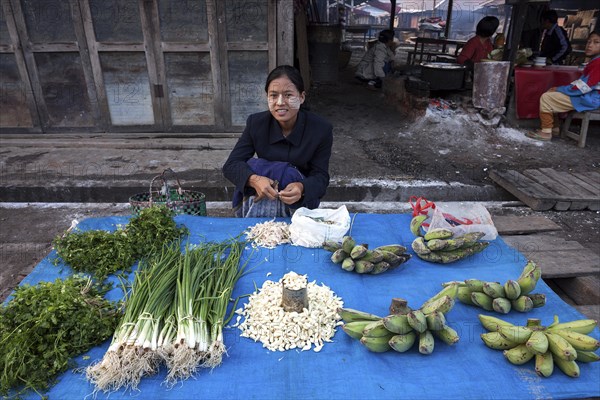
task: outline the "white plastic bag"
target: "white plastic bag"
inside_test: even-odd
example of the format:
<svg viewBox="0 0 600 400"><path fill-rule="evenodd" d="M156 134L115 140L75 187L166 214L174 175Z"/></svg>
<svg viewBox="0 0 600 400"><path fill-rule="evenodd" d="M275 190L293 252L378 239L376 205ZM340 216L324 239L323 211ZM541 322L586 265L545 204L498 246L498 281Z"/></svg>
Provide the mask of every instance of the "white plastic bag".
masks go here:
<svg viewBox="0 0 600 400"><path fill-rule="evenodd" d="M349 229L351 221L349 213L345 205L335 209L310 209L303 207L296 210L292 216L289 228L292 244L305 247L321 247L324 241L330 240L340 242Z"/></svg>
<svg viewBox="0 0 600 400"><path fill-rule="evenodd" d="M427 230L435 228L444 228L452 230L455 236L459 236L471 232L481 232L485 233L484 240L492 240L496 239L498 233L489 212L482 204L478 203L448 202L449 203L436 202L434 210L427 213L430 217L423 226Z"/></svg>

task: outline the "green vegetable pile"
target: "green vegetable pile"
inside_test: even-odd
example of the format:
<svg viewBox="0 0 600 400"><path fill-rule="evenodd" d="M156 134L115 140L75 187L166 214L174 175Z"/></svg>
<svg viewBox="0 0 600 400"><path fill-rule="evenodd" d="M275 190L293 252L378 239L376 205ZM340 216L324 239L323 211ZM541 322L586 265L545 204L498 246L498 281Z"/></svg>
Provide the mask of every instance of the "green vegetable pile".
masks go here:
<svg viewBox="0 0 600 400"><path fill-rule="evenodd" d="M109 275L119 270L129 271L135 261L149 256L157 252L167 243L179 238L188 232L186 228L178 228L173 219L174 212L165 206L161 205L143 209L137 216L133 217L125 227L114 232L109 232L101 230L75 231L56 237L53 243L59 257L63 259L74 271L92 274L99 280L103 280Z"/></svg>
<svg viewBox="0 0 600 400"><path fill-rule="evenodd" d="M26 285L17 287L9 302L0 307L0 395L7 395L9 390L34 391L39 394L47 389L55 380L57 375L72 366L72 358L86 351L110 337L116 328L120 316L116 304L102 298L109 286L93 284L90 279L79 276L75 276L62 280L58 279L53 282L42 282L34 286Z"/></svg>

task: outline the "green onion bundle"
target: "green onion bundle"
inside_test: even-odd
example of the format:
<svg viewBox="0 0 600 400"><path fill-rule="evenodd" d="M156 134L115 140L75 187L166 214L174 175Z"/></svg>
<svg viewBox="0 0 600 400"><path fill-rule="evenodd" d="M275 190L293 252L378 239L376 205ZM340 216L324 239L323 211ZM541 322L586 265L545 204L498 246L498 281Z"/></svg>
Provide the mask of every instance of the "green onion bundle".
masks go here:
<svg viewBox="0 0 600 400"><path fill-rule="evenodd" d="M160 364L164 362L168 368L167 382L172 383L191 377L201 368L215 367L221 363L225 348L222 331L231 294L238 279L242 276L245 265L239 265L245 244L232 240L219 243L205 243L195 247L187 247L185 253L181 253L179 244L165 246L160 254L141 263L126 302L125 312L113 337L113 341L103 359L87 369L88 379L96 385L96 390L113 391L122 387L136 389L142 376L156 373Z"/></svg>

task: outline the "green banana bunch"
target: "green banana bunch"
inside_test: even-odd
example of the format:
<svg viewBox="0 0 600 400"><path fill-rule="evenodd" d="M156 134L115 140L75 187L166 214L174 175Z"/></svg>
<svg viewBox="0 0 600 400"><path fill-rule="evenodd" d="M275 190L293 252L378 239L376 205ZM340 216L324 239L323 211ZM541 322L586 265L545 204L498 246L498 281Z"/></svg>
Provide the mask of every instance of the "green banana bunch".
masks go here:
<svg viewBox="0 0 600 400"><path fill-rule="evenodd" d="M429 241L433 239L440 239L438 240L448 239L452 237L453 236L453 232L451 230L443 228L437 228L433 229L429 229L428 231L424 236L425 241Z"/></svg>
<svg viewBox="0 0 600 400"><path fill-rule="evenodd" d="M596 320L590 319L586 319L562 323L557 322L559 317L555 316L555 322L548 327L548 331L554 332L562 330L568 330L576 332L583 334L587 334L592 332L598 323Z"/></svg>
<svg viewBox="0 0 600 400"><path fill-rule="evenodd" d="M346 322L363 321L376 321L382 319L382 317L369 313L354 309L348 308L338 308L337 312L341 319Z"/></svg>
<svg viewBox="0 0 600 400"><path fill-rule="evenodd" d="M342 327L343 331L351 337L360 340L363 335L363 331L367 325L373 322L368 320L363 320L359 321L346 322Z"/></svg>
<svg viewBox="0 0 600 400"><path fill-rule="evenodd" d="M484 343L490 348L497 350L501 350L510 349L517 346L519 344L509 340L502 336L497 332L487 332L489 333L484 333L480 335Z"/></svg>
<svg viewBox="0 0 600 400"><path fill-rule="evenodd" d="M472 292L471 295L471 300L475 305L488 311L490 311L494 310L493 307L493 298L482 292Z"/></svg>
<svg viewBox="0 0 600 400"><path fill-rule="evenodd" d="M449 345L452 345L458 342L460 338L459 337L458 333L452 328L448 326L446 326L442 329L433 331L434 335Z"/></svg>
<svg viewBox="0 0 600 400"><path fill-rule="evenodd" d="M399 334L394 336L390 339L388 343L392 349L398 352L405 352L411 348L416 341L417 335L415 331L411 331L405 334Z"/></svg>
<svg viewBox="0 0 600 400"><path fill-rule="evenodd" d="M504 326L509 327L513 327L513 324L498 318L491 316L481 314L478 316L482 325L489 331L494 332L498 332L500 328Z"/></svg>
<svg viewBox="0 0 600 400"><path fill-rule="evenodd" d="M566 361L574 361L577 356L577 352L575 348L565 339L561 336L555 333L545 332L548 340L548 347L553 354L558 358L562 359Z"/></svg>
<svg viewBox="0 0 600 400"><path fill-rule="evenodd" d="M496 282L490 282L477 279L467 279L462 282L458 282L458 289L457 296L458 300L465 304L477 306L487 311L494 311L502 314L506 314L513 310L520 312L527 312L535 308L544 306L546 302L546 295L539 293L531 293L534 289L541 276L541 268L531 261L528 261L524 267L519 279L515 280L509 279L503 284Z"/></svg>
<svg viewBox="0 0 600 400"><path fill-rule="evenodd" d="M493 310L499 313L505 314L509 313L512 307L511 302L507 298L499 297L492 300L492 306Z"/></svg>
<svg viewBox="0 0 600 400"><path fill-rule="evenodd" d="M526 295L530 293L534 290L536 285L538 281L541 277L541 269L532 261L528 261L523 270L517 281L520 287L521 291L521 295Z"/></svg>
<svg viewBox="0 0 600 400"><path fill-rule="evenodd" d="M506 339L513 342L520 344L525 344L529 339L533 332L533 330L528 327L520 326L502 326L498 328L498 333Z"/></svg>
<svg viewBox="0 0 600 400"><path fill-rule="evenodd" d="M531 352L537 355L541 355L545 354L548 350L549 346L549 341L547 335L542 331L533 331L526 343L526 345Z"/></svg>
<svg viewBox="0 0 600 400"><path fill-rule="evenodd" d="M383 323L383 320L379 320L377 321L373 321L368 324L363 328L362 335L364 337L381 337L390 336L391 332L386 329Z"/></svg>
<svg viewBox="0 0 600 400"><path fill-rule="evenodd" d="M410 226L410 230L413 235L417 237L422 236L421 231L421 227L423 223L427 218L427 215L417 215L411 219Z"/></svg>
<svg viewBox="0 0 600 400"><path fill-rule="evenodd" d="M594 352L600 348L600 341L588 335L597 325L597 320L585 319L563 323L559 322L558 316L554 316L554 322L546 327L541 325L540 319L528 319L526 326L518 326L495 317L483 315L479 315L480 322L490 332L481 334L482 340L487 347L497 350L502 350L505 357L510 362L516 365L522 365L533 359L535 360L535 371L539 376L548 377L552 375L555 365L568 376L577 378L580 374L579 362L593 362L600 361L600 356Z"/></svg>
<svg viewBox="0 0 600 400"><path fill-rule="evenodd" d="M425 331L419 334L419 351L421 354L428 355L432 353L434 349L435 341L434 343L434 338L432 334L429 330L425 330Z"/></svg>
<svg viewBox="0 0 600 400"><path fill-rule="evenodd" d="M489 242L478 242L484 235L483 233L475 232L456 237L453 237L453 231L446 229L439 228L435 229L431 229L423 236L417 236L412 242L411 247L418 257L426 261L445 264L457 261L465 258L482 251L489 245Z"/></svg>
<svg viewBox="0 0 600 400"><path fill-rule="evenodd" d="M423 303L421 307L423 309L430 307L433 303L438 302L441 298L450 297L452 304L448 310L444 310L443 312L446 312L450 310L454 304L454 298L457 297L458 291L463 282L454 281L442 284L443 288L442 290ZM425 315L429 313L428 311L424 311Z"/></svg>
<svg viewBox="0 0 600 400"><path fill-rule="evenodd" d="M408 323L408 319L407 315L397 314L393 314L383 318L383 323L386 329L393 333L405 335L413 331L412 326Z"/></svg>
<svg viewBox="0 0 600 400"><path fill-rule="evenodd" d="M426 315L427 329L435 331L443 329L447 326L445 316L443 312L439 311L435 311Z"/></svg>
<svg viewBox="0 0 600 400"><path fill-rule="evenodd" d="M534 353L529 350L525 344L518 344L517 346L512 348L513 349L504 350L503 354L508 361L515 365L520 365L524 364L530 360L534 357Z"/></svg>
<svg viewBox="0 0 600 400"><path fill-rule="evenodd" d="M384 352L388 351L392 349L389 343L390 340L393 336L393 334L385 336L377 337L367 337L363 336L360 340L360 343L364 345L367 349L373 352Z"/></svg>
<svg viewBox="0 0 600 400"><path fill-rule="evenodd" d="M538 375L544 377L548 377L553 374L554 364L554 359L552 353L549 351L543 354L535 354L535 370Z"/></svg>
<svg viewBox="0 0 600 400"><path fill-rule="evenodd" d="M432 301L425 302L421 309L424 314L430 314L434 312L438 311L442 313L446 313L451 310L455 303L454 298L448 295L443 295L443 296Z"/></svg>
<svg viewBox="0 0 600 400"><path fill-rule="evenodd" d="M416 332L421 333L425 332L427 329L427 323L425 315L421 310L413 310L407 314L407 320L409 324Z"/></svg>
<svg viewBox="0 0 600 400"><path fill-rule="evenodd" d="M504 286L497 282L485 282L483 285L483 292L494 299L499 298L504 298L506 297L504 289Z"/></svg>
<svg viewBox="0 0 600 400"><path fill-rule="evenodd" d="M399 298L393 298L389 309L391 314L383 318L370 313L348 308L341 308L336 311L344 322L342 326L343 331L351 337L358 340L369 350L375 352L384 352L392 349L398 352L408 351L414 344L418 342L418 351L422 354L430 354L434 351L436 337L451 346L460 340L458 333L448 325L445 315L454 305L454 298L457 294L460 282L453 282L444 285L443 289L423 303L420 309L412 309L406 300Z"/></svg>
<svg viewBox="0 0 600 400"><path fill-rule="evenodd" d="M359 244L350 236L344 236L341 243L332 241L327 241L322 244L323 249L327 250L332 252L331 261L336 264L340 264L343 270L360 274L380 274L395 269L409 260L412 256L407 252L407 248L399 244L392 244L378 247L372 250L369 248L368 244Z"/></svg>

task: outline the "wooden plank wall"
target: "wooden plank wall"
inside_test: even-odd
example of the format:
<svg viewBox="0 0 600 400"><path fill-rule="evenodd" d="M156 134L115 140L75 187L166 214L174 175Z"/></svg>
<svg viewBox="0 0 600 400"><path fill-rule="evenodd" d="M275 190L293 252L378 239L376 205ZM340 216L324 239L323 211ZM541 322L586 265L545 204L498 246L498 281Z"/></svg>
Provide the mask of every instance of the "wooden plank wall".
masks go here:
<svg viewBox="0 0 600 400"><path fill-rule="evenodd" d="M294 63L294 17L293 0L262 0L251 2L232 0L200 0L189 2L174 0L114 0L107 2L100 0L1 0L0 30L2 37L0 44L0 83L3 89L0 132L16 132L20 129L30 132L104 131L119 132L173 131L186 132L223 132L240 131L248 114L266 109L263 85L268 72L277 65Z"/></svg>

